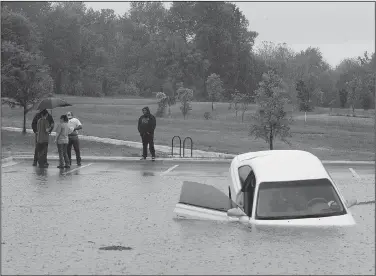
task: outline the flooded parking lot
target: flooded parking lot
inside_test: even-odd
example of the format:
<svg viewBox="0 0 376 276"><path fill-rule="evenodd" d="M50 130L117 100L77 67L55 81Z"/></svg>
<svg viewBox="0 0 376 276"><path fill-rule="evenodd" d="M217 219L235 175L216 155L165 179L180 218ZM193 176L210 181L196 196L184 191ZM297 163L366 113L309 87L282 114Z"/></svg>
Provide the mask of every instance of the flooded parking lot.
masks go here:
<svg viewBox="0 0 376 276"><path fill-rule="evenodd" d="M181 163L174 164L152 163L147 161L133 163L103 163L85 164L80 168L59 172L52 163L48 170L31 167L29 163L20 163L2 169L2 274L228 274L375 274L375 221L374 204L366 204L352 207L351 210L357 223L353 229L318 229L314 230L290 229L276 229L258 230L243 224L206 221L174 220L173 210L178 200L183 181L196 181L212 185L227 192L229 164ZM355 197L360 202L375 201L374 166L349 166L357 173L356 178L348 166L326 166L347 200Z"/></svg>

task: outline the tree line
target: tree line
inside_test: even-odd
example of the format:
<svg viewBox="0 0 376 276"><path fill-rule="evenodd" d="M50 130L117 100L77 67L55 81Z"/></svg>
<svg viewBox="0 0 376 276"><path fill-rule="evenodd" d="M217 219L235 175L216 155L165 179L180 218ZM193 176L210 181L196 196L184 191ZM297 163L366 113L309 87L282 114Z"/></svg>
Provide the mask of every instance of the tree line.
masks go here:
<svg viewBox="0 0 376 276"><path fill-rule="evenodd" d="M162 2L130 2L130 11L120 17L111 9L96 11L87 8L83 2L1 2L2 45L2 95L9 104L23 106L25 114L40 97L50 93L83 96L132 96L151 97L157 92L163 92L164 106L179 94L184 100L183 109L187 114L190 109L189 100L211 101L213 111L214 103L220 101L231 102L235 111L242 111L243 117L249 103L256 101L257 93L265 73L271 72L279 77L286 92L286 100L302 111L310 111L316 106L332 107L373 108L376 66L375 55L366 53L362 57L345 59L336 68L332 68L324 59L319 49L310 47L300 52L295 52L285 44L266 42L256 49L254 45L257 34L237 6L228 2L173 2L169 9L165 8Z"/></svg>

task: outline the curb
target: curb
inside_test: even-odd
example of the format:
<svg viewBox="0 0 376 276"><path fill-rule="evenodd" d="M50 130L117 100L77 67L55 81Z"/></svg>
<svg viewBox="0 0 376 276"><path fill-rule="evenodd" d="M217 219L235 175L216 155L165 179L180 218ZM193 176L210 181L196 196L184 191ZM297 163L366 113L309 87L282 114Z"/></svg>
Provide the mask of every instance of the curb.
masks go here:
<svg viewBox="0 0 376 276"><path fill-rule="evenodd" d="M230 159L220 159L198 158L157 158L154 162L172 162L177 163L175 162L188 163L226 163L230 164L232 160ZM89 156L83 156L80 158L86 162L131 162L133 163L138 161L140 162L151 161L151 159L144 160L140 160L140 157L111 157ZM34 157L31 155L14 155L12 160L20 160L18 161L27 160L33 160ZM49 155L48 160L58 161L60 156L54 155ZM72 156L73 162L74 160L74 156Z"/></svg>
<svg viewBox="0 0 376 276"><path fill-rule="evenodd" d="M141 149L143 147L141 142L128 141L109 138L103 138L99 137L82 135L78 135L80 139L87 141L99 142L104 143L116 145L122 145L134 148ZM228 154L216 152L211 152L199 150L193 150L193 154L201 158L203 157L206 158L233 158L237 155L232 154ZM167 154L171 154L172 148L169 146L159 145L155 145L155 150ZM12 127L2 127L2 130L17 132L22 132L22 128ZM27 129L26 132L33 134L32 129ZM56 136L56 132L52 132L50 136Z"/></svg>
<svg viewBox="0 0 376 276"><path fill-rule="evenodd" d="M157 162L172 162L177 163L175 162L190 163L226 163L230 164L232 161L232 159L225 159L203 158L159 158L154 161ZM112 157L90 156L83 156L82 159L86 162L134 162L138 161L145 162L138 157ZM375 165L375 162L369 161L355 161L333 160L334 161L329 160L325 160L321 163L329 165ZM11 160L33 160L33 155L14 155ZM51 155L47 157L50 160L58 161L60 156L55 155ZM149 159L145 160L149 162Z"/></svg>
<svg viewBox="0 0 376 276"><path fill-rule="evenodd" d="M8 163L13 161L13 157L11 156L6 158L1 159L1 164L3 164Z"/></svg>
<svg viewBox="0 0 376 276"><path fill-rule="evenodd" d="M375 165L375 161L350 161L340 160L336 160L330 161L332 160L325 160L327 161L322 161L323 164L343 165Z"/></svg>

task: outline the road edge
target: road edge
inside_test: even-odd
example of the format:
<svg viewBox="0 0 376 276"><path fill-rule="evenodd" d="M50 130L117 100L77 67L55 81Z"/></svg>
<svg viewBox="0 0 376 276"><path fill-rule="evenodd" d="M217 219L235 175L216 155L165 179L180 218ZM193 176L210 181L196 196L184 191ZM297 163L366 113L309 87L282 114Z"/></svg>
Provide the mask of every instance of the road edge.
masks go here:
<svg viewBox="0 0 376 276"><path fill-rule="evenodd" d="M185 163L226 163L230 164L232 161L232 159L212 158L157 158L154 162ZM138 157L114 157L92 156L82 156L82 160L85 162L136 162L134 161L144 162L151 161L150 159L142 160ZM358 161L336 160L325 160L321 161L325 166L325 164L332 165L373 165L376 163L372 161ZM33 160L34 156L32 155L15 155L7 158L12 158L12 160L18 160L20 161L25 160ZM60 156L54 155L49 155L48 158L50 160L58 161Z"/></svg>

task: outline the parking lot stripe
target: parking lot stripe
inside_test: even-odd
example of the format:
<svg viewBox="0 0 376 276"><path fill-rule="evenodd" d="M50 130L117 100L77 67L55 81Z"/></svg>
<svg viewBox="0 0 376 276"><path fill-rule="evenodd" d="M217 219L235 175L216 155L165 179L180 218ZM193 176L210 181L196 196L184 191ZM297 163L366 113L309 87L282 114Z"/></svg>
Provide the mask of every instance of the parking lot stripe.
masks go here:
<svg viewBox="0 0 376 276"><path fill-rule="evenodd" d="M359 180L361 180L361 177L357 174L355 170L351 168L349 168L349 169L353 176Z"/></svg>
<svg viewBox="0 0 376 276"><path fill-rule="evenodd" d="M19 163L17 162L12 161L4 164L2 164L1 168L4 168L16 165L17 164Z"/></svg>
<svg viewBox="0 0 376 276"><path fill-rule="evenodd" d="M89 166L93 164L94 163L91 163L84 166L81 166L71 170L64 173L63 175L67 175L68 173L72 173L73 172Z"/></svg>
<svg viewBox="0 0 376 276"><path fill-rule="evenodd" d="M165 175L172 171L173 170L180 165L176 165L169 168L169 169L161 173L161 176Z"/></svg>

